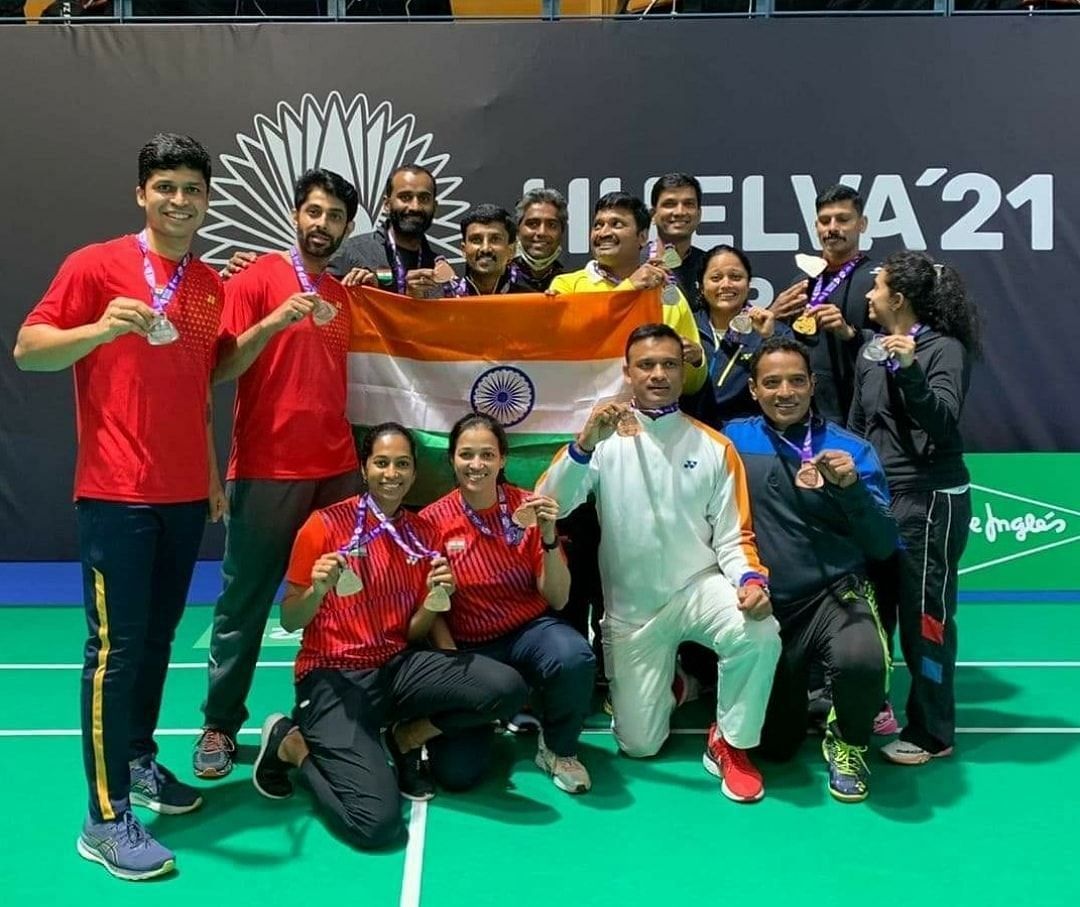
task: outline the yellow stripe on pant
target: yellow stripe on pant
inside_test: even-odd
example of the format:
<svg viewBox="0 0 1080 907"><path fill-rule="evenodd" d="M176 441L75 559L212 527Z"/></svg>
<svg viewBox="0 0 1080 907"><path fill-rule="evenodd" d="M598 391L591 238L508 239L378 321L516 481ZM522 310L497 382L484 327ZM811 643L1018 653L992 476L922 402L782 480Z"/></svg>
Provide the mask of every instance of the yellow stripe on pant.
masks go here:
<svg viewBox="0 0 1080 907"><path fill-rule="evenodd" d="M109 795L104 743L103 713L104 683L110 648L108 618L106 606L105 580L103 574L96 568L92 570L94 577L94 599L98 622L98 636L100 640L97 663L92 683L91 738L95 770L95 788L102 819L108 822L116 818Z"/></svg>

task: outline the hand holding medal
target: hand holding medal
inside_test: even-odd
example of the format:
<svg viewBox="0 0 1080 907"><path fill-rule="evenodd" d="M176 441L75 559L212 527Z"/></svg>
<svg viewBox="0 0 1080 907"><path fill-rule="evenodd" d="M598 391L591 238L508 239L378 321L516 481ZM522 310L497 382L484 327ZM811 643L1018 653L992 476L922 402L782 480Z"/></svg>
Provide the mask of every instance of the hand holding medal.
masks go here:
<svg viewBox="0 0 1080 907"><path fill-rule="evenodd" d="M432 272L434 280L438 283L443 284L449 283L455 280L457 276L453 268L445 258L440 257L435 260L435 264Z"/></svg>
<svg viewBox="0 0 1080 907"><path fill-rule="evenodd" d="M840 488L847 488L856 483L859 478L853 458L846 452L835 450L827 450L821 452L813 461L816 468L825 481Z"/></svg>
<svg viewBox="0 0 1080 907"><path fill-rule="evenodd" d="M321 599L325 596L331 587L337 587L343 572L347 567L347 562L344 556L339 552L331 552L322 555L315 562L312 568L311 579L311 586L314 593Z"/></svg>
<svg viewBox="0 0 1080 907"><path fill-rule="evenodd" d="M132 331L146 337L155 318L154 310L140 300L126 297L115 297L108 304L97 324L109 341Z"/></svg>
<svg viewBox="0 0 1080 907"><path fill-rule="evenodd" d="M525 529L538 524L542 534L547 530L553 530L549 533L554 536L553 532L559 509L557 501L547 496L539 495L534 495L525 499L514 512L512 518L515 524Z"/></svg>
<svg viewBox="0 0 1080 907"><path fill-rule="evenodd" d="M906 333L897 335L889 335L882 337L882 345L888 355L896 361L900 368L906 368L912 365L915 359L916 342L914 336Z"/></svg>
<svg viewBox="0 0 1080 907"><path fill-rule="evenodd" d="M636 418L627 404L608 399L597 404L593 409L585 425L579 433L575 442L578 448L584 452L591 452L599 442L611 436L616 430L617 426L621 426L628 415L636 424Z"/></svg>

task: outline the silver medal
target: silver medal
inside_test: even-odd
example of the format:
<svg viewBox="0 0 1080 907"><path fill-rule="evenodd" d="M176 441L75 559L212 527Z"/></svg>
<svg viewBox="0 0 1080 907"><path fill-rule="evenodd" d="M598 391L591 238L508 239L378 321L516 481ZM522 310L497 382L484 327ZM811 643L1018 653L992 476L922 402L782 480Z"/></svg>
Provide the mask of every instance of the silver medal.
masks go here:
<svg viewBox="0 0 1080 907"><path fill-rule="evenodd" d="M880 336L875 336L863 349L862 355L866 359L873 362L882 362L888 359L890 355L886 349Z"/></svg>
<svg viewBox="0 0 1080 907"><path fill-rule="evenodd" d="M312 313L312 319L317 326L324 326L330 323L336 318L338 311L336 307L321 298L317 297L315 303Z"/></svg>
<svg viewBox="0 0 1080 907"><path fill-rule="evenodd" d="M344 597L354 595L362 591L364 587L361 578L350 568L347 567L342 569L335 586L335 590L338 595Z"/></svg>
<svg viewBox="0 0 1080 907"><path fill-rule="evenodd" d="M148 331L147 340L150 345L159 346L170 344L179 339L179 332L173 324L164 313L159 313L152 322Z"/></svg>
<svg viewBox="0 0 1080 907"><path fill-rule="evenodd" d="M451 607L451 602L449 594L445 586L440 584L435 586L430 592L423 603L423 607L427 610L436 613L443 613L449 611Z"/></svg>
<svg viewBox="0 0 1080 907"><path fill-rule="evenodd" d="M749 314L742 310L731 319L729 326L733 332L741 334L750 334L753 330L753 322Z"/></svg>
<svg viewBox="0 0 1080 907"><path fill-rule="evenodd" d="M673 245L665 247L661 260L664 266L669 269L677 268L682 264L682 260L678 252Z"/></svg>
<svg viewBox="0 0 1080 907"><path fill-rule="evenodd" d="M662 291L661 297L664 304L670 305L674 305L679 302L680 292L676 283L666 283Z"/></svg>

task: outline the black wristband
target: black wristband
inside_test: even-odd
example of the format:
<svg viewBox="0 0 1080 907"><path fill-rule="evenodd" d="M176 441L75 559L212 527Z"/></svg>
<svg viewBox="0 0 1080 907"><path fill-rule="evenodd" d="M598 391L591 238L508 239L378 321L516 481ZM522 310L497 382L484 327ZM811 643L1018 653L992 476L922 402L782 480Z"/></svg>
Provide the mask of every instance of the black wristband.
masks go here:
<svg viewBox="0 0 1080 907"><path fill-rule="evenodd" d="M557 535L556 537L550 544L542 539L541 540L541 546L544 551L552 551L558 549L560 546L560 541Z"/></svg>

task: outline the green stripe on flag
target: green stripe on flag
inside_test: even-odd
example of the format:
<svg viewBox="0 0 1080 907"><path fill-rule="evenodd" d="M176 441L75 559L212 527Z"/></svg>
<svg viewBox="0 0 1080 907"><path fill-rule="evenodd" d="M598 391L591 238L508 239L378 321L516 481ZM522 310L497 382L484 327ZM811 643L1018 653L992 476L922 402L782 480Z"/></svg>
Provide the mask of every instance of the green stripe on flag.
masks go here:
<svg viewBox="0 0 1080 907"><path fill-rule="evenodd" d="M406 503L413 506L425 506L454 488L453 474L447 458L448 433L411 430L417 444L417 479ZM570 440L570 436L528 433L508 433L510 451L506 471L509 483L525 488L531 488L550 463L556 451ZM369 427L353 425L353 431L358 450Z"/></svg>

